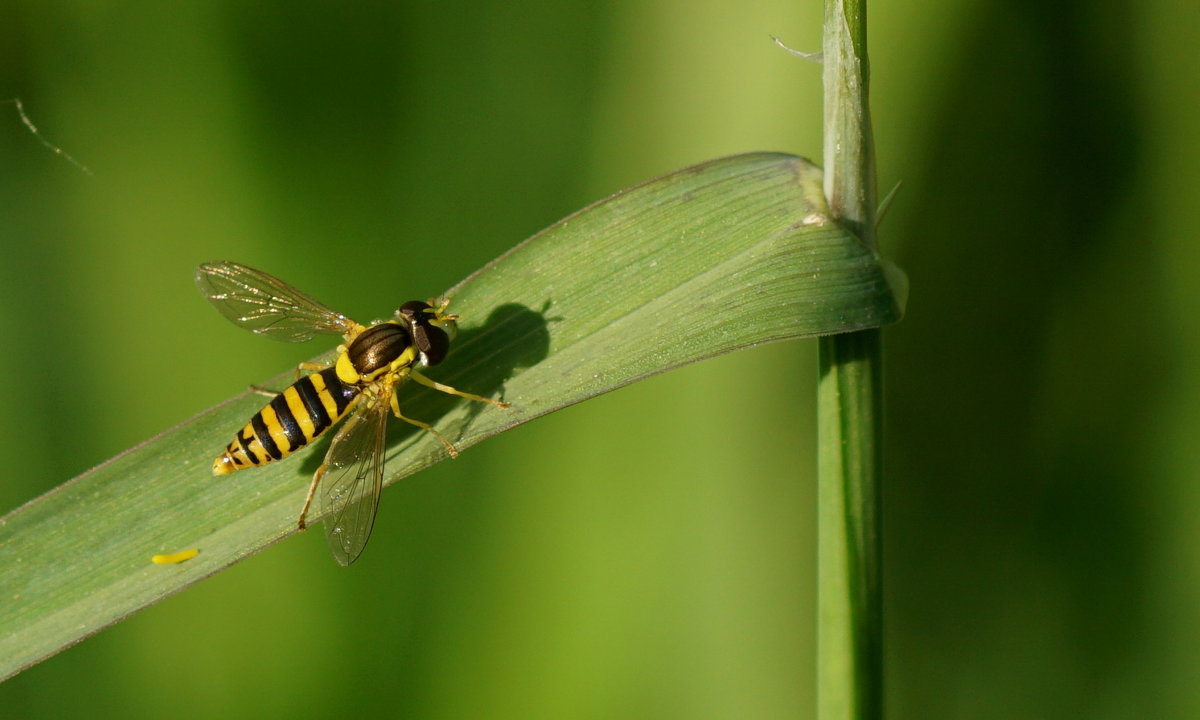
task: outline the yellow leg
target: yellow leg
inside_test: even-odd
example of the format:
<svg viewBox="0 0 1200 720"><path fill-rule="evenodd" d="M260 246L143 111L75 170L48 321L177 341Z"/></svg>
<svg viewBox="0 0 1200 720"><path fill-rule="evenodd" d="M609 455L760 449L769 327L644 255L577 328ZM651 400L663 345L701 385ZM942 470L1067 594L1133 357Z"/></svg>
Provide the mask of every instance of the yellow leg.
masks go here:
<svg viewBox="0 0 1200 720"><path fill-rule="evenodd" d="M331 366L326 363L301 362L294 371L295 380L299 380L302 374L320 371ZM248 387L250 391L267 397L274 397L280 393L261 386L256 385L252 385Z"/></svg>
<svg viewBox="0 0 1200 720"><path fill-rule="evenodd" d="M310 508L316 492L321 480L327 469L327 464L322 464L315 473L309 489L301 512L298 519L298 529L303 531L307 528L306 520L307 514Z"/></svg>
<svg viewBox="0 0 1200 720"><path fill-rule="evenodd" d="M400 411L396 396L392 395L390 402L392 411L397 418L427 431L436 437L445 447L449 455L453 458L457 458L459 452L440 432L427 423L404 416Z"/></svg>
<svg viewBox="0 0 1200 720"><path fill-rule="evenodd" d="M424 376L415 370L410 371L410 377L418 383L439 391L445 393L459 396L476 401L488 403L501 408L506 408L511 407L509 403L504 402L461 391L450 386L435 381Z"/></svg>
<svg viewBox="0 0 1200 720"><path fill-rule="evenodd" d="M327 363L322 363L306 362L308 361L299 363L295 370L295 379L299 380L302 374L316 372L323 370L331 366Z"/></svg>

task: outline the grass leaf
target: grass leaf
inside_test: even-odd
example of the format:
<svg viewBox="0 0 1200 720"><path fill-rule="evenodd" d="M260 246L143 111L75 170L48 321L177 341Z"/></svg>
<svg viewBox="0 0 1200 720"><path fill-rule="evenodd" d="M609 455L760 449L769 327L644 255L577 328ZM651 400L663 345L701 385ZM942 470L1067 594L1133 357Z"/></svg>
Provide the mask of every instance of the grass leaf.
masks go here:
<svg viewBox="0 0 1200 720"><path fill-rule="evenodd" d="M901 311L889 281L898 276L880 258L827 217L819 170L801 158L763 152L713 161L670 174L610 197L571 216L510 251L450 290L451 310L461 316L459 336L446 362L429 372L434 378L471 392L504 398L514 406L506 411L436 393L411 383L399 395L406 415L431 422L461 449L525 421L653 374L733 350L767 342L874 327L896 321ZM221 478L211 476L211 461L265 400L246 392L134 448L0 518L0 678L7 677L113 623L296 532L296 518L311 476L328 446L328 438L293 459ZM393 482L446 457L436 438L394 421L388 439L388 482ZM184 562L160 564L150 558L195 548L200 554ZM293 377L289 371L275 379L273 387L282 387Z"/></svg>

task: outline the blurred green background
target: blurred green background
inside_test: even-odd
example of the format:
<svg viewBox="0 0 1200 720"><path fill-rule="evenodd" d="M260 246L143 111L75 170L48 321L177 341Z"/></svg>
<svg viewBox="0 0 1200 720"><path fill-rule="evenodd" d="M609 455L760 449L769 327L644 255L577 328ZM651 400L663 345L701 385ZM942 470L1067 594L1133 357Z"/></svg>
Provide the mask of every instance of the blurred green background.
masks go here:
<svg viewBox="0 0 1200 720"><path fill-rule="evenodd" d="M124 449L324 349L275 344L233 328L199 298L190 278L199 261L230 258L266 269L357 318L381 317L407 298L434 295L557 218L629 184L712 157L758 149L820 157L820 70L773 47L772 33L798 49L818 49L822 8L813 2L458 3L7 3L0 4L0 98L19 97L41 133L93 171L88 176L31 137L11 104L0 106L0 374L7 382L0 414L0 513L12 509ZM899 718L1200 717L1200 403L1197 231L1200 208L1200 74L1194 57L1200 10L1195 2L942 2L919 7L891 0L871 3L873 98L882 192L904 181L881 235L885 250L910 272L909 318L887 333L888 462L885 517L889 717ZM2 716L508 718L790 718L810 716L814 692L814 342L761 347L659 377L528 424L389 489L368 552L348 571L335 566L318 532L291 539L112 628L0 685Z"/></svg>

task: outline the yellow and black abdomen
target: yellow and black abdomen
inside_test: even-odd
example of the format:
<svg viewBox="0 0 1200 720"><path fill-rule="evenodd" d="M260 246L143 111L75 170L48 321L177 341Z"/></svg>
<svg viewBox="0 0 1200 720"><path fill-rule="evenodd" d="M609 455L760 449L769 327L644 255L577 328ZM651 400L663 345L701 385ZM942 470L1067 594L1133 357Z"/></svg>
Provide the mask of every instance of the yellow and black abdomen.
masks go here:
<svg viewBox="0 0 1200 720"><path fill-rule="evenodd" d="M213 474L222 476L247 467L262 465L285 457L313 441L344 416L362 389L358 386L345 383L338 378L335 368L331 367L304 377L276 396L244 426L213 464Z"/></svg>

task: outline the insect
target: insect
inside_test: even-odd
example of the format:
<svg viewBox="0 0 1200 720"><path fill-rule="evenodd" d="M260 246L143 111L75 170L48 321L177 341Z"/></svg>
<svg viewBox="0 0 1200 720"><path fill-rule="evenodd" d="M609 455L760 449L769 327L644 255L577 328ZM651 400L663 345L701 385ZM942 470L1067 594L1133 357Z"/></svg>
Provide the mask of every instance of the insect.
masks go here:
<svg viewBox="0 0 1200 720"><path fill-rule="evenodd" d="M365 326L325 306L287 284L263 272L232 262L213 262L200 265L195 277L202 294L227 318L240 327L285 342L305 342L318 333L341 334L345 342L338 346L336 360L330 365L302 363L297 370L298 379L255 414L213 462L213 475L222 475L281 459L314 441L342 419L347 418L336 433L323 463L315 472L297 523L302 531L319 488L328 545L338 563L348 566L361 554L373 526L382 487L386 425L389 414L432 433L455 458L457 449L430 424L402 415L395 393L397 386L410 379L438 391L505 408L509 404L458 390L425 377L419 370L442 362L457 331L456 315L445 313L449 301L406 301L391 318Z"/></svg>

